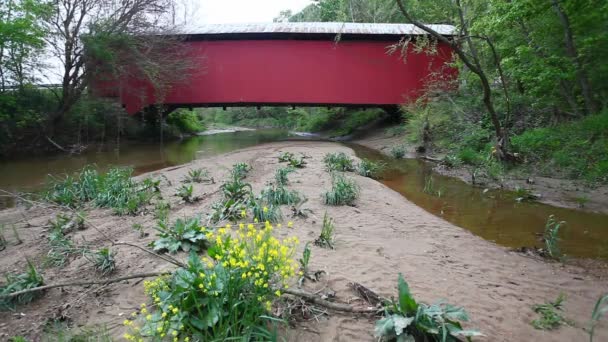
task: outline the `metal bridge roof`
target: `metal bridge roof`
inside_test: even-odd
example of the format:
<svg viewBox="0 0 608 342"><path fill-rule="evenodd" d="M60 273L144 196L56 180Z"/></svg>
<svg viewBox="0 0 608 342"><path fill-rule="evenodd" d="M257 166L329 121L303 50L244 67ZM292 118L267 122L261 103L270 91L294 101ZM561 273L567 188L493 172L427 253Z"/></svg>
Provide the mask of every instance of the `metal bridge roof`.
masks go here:
<svg viewBox="0 0 608 342"><path fill-rule="evenodd" d="M240 24L210 24L183 28L180 33L184 34L201 35L251 34L270 34L274 33L285 34L335 34L358 35L425 35L427 33L411 24L365 23L325 22L288 22L286 23L262 23ZM427 25L442 35L454 35L456 31L455 27L451 25Z"/></svg>

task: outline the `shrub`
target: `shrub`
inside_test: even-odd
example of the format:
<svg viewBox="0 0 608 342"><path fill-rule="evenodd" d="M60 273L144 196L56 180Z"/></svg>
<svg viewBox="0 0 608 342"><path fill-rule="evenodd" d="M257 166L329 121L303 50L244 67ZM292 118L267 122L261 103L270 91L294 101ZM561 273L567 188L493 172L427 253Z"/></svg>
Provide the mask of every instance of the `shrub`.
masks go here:
<svg viewBox="0 0 608 342"><path fill-rule="evenodd" d="M167 123L174 126L182 133L191 134L203 131L205 130L205 126L200 119L197 113L190 111L182 109L178 109L167 116Z"/></svg>
<svg viewBox="0 0 608 342"><path fill-rule="evenodd" d="M468 321L468 316L463 308L443 303L429 305L422 303L417 303L410 292L409 287L401 274L399 274L398 285L398 302L393 301L385 307L384 317L376 322L375 335L386 341L396 340L401 341L458 341L460 337L468 337L481 335L478 331L463 329L459 321Z"/></svg>
<svg viewBox="0 0 608 342"><path fill-rule="evenodd" d="M560 294L555 301L543 304L539 304L532 306L533 310L541 316L540 318L532 321L531 323L534 328L541 330L552 330L557 328L563 324L570 324L570 322L563 317L560 313L562 309L562 305L565 299L565 295Z"/></svg>
<svg viewBox="0 0 608 342"><path fill-rule="evenodd" d="M390 154L393 158L400 159L404 157L406 152L405 146L401 145L399 145L392 147L390 150Z"/></svg>
<svg viewBox="0 0 608 342"><path fill-rule="evenodd" d="M353 159L343 152L338 153L327 153L324 158L324 162L327 169L331 171L354 171L354 163Z"/></svg>
<svg viewBox="0 0 608 342"><path fill-rule="evenodd" d="M52 178L47 185L47 190L43 192L43 198L52 202L74 208L79 207L88 202L93 202L97 207L112 208L116 214L120 215L137 213L140 207L148 203L156 195L154 182L144 182L140 183L133 181L131 177L133 170L129 168L112 168L105 173L100 173L91 166L87 166L74 176L68 175L61 179Z"/></svg>
<svg viewBox="0 0 608 342"><path fill-rule="evenodd" d="M177 219L170 228L166 222L159 222L157 229L159 238L152 243L153 250L161 252L167 251L170 253L175 253L180 250L187 252L192 251L198 251L207 247L208 243L207 233L210 233L206 228L200 226L200 220L197 216L189 219Z"/></svg>
<svg viewBox="0 0 608 342"><path fill-rule="evenodd" d="M345 177L339 174L334 174L332 177L332 189L324 194L324 203L328 205L353 205L359 194L359 188L355 181L351 179Z"/></svg>
<svg viewBox="0 0 608 342"><path fill-rule="evenodd" d="M360 163L358 164L357 169L357 173L362 176L377 179L386 167L385 163L379 162L375 162L371 160L367 159L362 159Z"/></svg>
<svg viewBox="0 0 608 342"><path fill-rule="evenodd" d="M331 219L328 215L326 211L324 215L322 229L319 237L314 241L315 245L322 247L334 249L333 243L334 241L334 231L335 229L332 218Z"/></svg>
<svg viewBox="0 0 608 342"><path fill-rule="evenodd" d="M0 286L0 297L16 292L40 286L44 283L43 278L31 262L28 259L26 273L15 275L11 274L7 274L5 283ZM19 305L28 303L37 298L42 292L31 292L13 297L0 299L0 310L10 309L14 309L15 305Z"/></svg>
<svg viewBox="0 0 608 342"><path fill-rule="evenodd" d="M209 179L209 174L208 170L207 170L199 168L197 169L189 169L187 174L182 181L184 183L201 183L204 181L208 181Z"/></svg>
<svg viewBox="0 0 608 342"><path fill-rule="evenodd" d="M217 233L210 233L209 240L215 243L208 249L209 257L202 258L191 252L187 267L178 269L171 275L144 282L145 292L155 305L149 312L146 304L142 304L139 316L135 320L128 319L123 323L132 329L124 336L127 340L161 340L166 337L182 341L187 340L195 341L252 340L262 339L259 334L267 333L266 329L267 315L271 310L273 301L281 295L280 289L287 286L289 279L295 275L297 264L293 259L295 248L298 243L297 238L290 238L280 241L272 236L273 227L269 224L244 224L239 226L238 231L230 232L230 227L217 229ZM273 256L260 258L259 254Z"/></svg>

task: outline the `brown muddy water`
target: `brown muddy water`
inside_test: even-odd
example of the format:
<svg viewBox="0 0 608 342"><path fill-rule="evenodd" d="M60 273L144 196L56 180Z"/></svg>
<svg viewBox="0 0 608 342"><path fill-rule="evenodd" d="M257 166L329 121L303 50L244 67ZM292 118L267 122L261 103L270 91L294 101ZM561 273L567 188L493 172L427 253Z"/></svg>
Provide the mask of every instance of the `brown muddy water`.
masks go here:
<svg viewBox="0 0 608 342"><path fill-rule="evenodd" d="M388 166L381 182L429 212L486 239L507 247L542 246L539 236L543 231L547 218L553 214L556 218L568 222L560 232L562 250L569 256L608 259L608 216L530 202L518 203L513 192L498 190L486 191L482 188L474 187L458 179L435 174L430 165L420 160L412 159L395 160L376 151L359 145L345 144L354 149L358 157L384 161ZM203 158L269 142L284 140L290 138L289 132L282 130L257 130L192 137L181 141L172 142L161 147L157 144L132 144L108 151L92 151L76 156L60 155L42 158L31 158L0 162L0 189L12 191L35 191L41 189L49 175L57 176L76 171L89 164L94 164L102 170L114 166L132 166L137 174L186 163L196 158ZM0 197L0 208L14 205L7 197ZM429 181L432 177L432 189L429 189Z"/></svg>

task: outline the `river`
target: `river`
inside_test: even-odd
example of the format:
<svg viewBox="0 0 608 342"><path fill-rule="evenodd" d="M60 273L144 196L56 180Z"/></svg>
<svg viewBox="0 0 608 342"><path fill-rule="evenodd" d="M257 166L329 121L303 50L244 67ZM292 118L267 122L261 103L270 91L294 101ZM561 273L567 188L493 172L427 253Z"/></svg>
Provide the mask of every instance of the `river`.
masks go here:
<svg viewBox="0 0 608 342"><path fill-rule="evenodd" d="M507 247L541 246L539 239L548 216L552 214L568 223L560 232L562 249L568 256L608 259L608 216L570 209L560 208L533 202L518 203L513 193L500 190L485 191L454 178L446 177L433 172L430 165L425 162L414 159L397 160L387 157L376 151L359 145L347 143L361 157L384 161L388 166L381 182L424 209L479 236ZM189 162L196 158L203 158L269 142L298 138L283 130L255 130L199 136L168 143L161 147L157 144L128 144L112 150L91 151L75 156L59 155L48 157L26 158L1 162L0 167L0 188L11 191L34 191L42 188L46 178L73 172L90 163L103 170L111 166L131 166L139 174ZM0 202L0 207L6 207L14 204L5 196ZM429 182L432 177L432 191L423 191Z"/></svg>

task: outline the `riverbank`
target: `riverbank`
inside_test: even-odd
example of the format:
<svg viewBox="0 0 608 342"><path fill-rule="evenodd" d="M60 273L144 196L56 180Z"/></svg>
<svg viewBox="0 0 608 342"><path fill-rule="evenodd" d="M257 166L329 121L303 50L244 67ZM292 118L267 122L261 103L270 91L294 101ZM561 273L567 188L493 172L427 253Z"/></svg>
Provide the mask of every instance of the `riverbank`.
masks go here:
<svg viewBox="0 0 608 342"><path fill-rule="evenodd" d="M608 214L608 185L592 187L582 181L576 181L565 179L558 179L531 175L527 176L507 174L500 182L489 177L477 176L475 186L491 189L504 189L514 191L518 189L524 189L536 197L535 201L558 207L569 208L599 213ZM395 146L404 146L406 153L404 158L419 158L428 156L418 154L414 145L406 143L405 134L393 135L389 134L384 130L373 130L368 134L357 137L353 142L380 151L389 156L391 148ZM433 170L440 174L457 178L472 185L471 172L465 167L449 168L439 163L430 161L434 164ZM444 155L429 155L430 159L437 160L443 159Z"/></svg>
<svg viewBox="0 0 608 342"><path fill-rule="evenodd" d="M333 218L336 226L336 247L334 251L312 246L310 269L326 271L320 283L306 283L306 290L335 292L337 302L351 302L356 296L349 287L349 282L358 282L386 297L395 296L397 275L402 272L416 297L427 303L441 299L465 307L472 319L466 326L479 328L489 341L569 341L586 339L584 327L597 298L608 290L603 272L590 273L579 267L559 264L522 255L482 239L427 212L379 182L353 174L348 175L360 186L361 194L354 207L333 207L322 204L321 194L330 187L331 175L323 168L324 153L341 151L353 155L352 149L334 143L293 141L266 144L204 159L142 175L163 179L160 188L162 196L171 203L170 217L174 219L210 213L212 204L220 199L219 184L194 184L194 195L203 198L194 204L185 204L174 195L189 169L205 167L216 180L225 179L232 163L247 162L254 168L246 178L258 194L281 165L276 158L280 152L305 153L307 166L290 174L290 187L309 198L302 208L310 210L309 218L292 217L289 207L282 207L283 217L294 221L294 228L276 232L282 238L296 235L302 242L296 255L300 256L304 245L318 236L325 210ZM25 335L39 341L44 326L51 320L62 320L73 326L104 324L114 337L123 334L121 322L145 300L142 286L136 279L108 285L50 290L32 304L18 307L17 313L0 312L2 339L15 335ZM35 206L30 209L15 208L0 212L0 223L14 224L23 243L16 245L8 232L9 245L0 254L0 272L19 271L25 268L26 258L40 266L47 253L48 220L55 216L56 211ZM86 230L75 232L74 241L85 241L93 248L100 248L107 244L106 238L144 246L156 239L154 227L156 223L150 209L147 214L136 216L113 216L109 210L87 209L87 219L92 223ZM319 321L299 323L287 335L289 341L323 341L332 340L373 341L374 318L331 313L329 317L322 316ZM117 270L111 277L173 269L168 264L140 250L124 246L115 246ZM563 326L553 331L537 331L529 323L537 317L530 306L554 299L561 293L565 293L564 315L575 322L575 326ZM84 257L74 257L65 267L42 270L46 284L74 280L98 279ZM597 341L608 338L608 326L603 322L597 329ZM148 235L140 238L139 232L131 228L135 224L140 224ZM183 260L187 256L182 252L177 258Z"/></svg>

